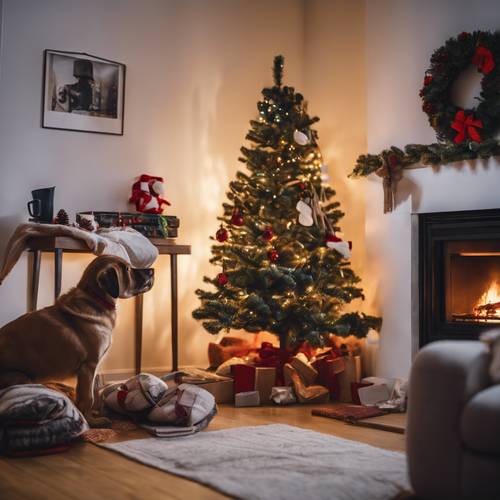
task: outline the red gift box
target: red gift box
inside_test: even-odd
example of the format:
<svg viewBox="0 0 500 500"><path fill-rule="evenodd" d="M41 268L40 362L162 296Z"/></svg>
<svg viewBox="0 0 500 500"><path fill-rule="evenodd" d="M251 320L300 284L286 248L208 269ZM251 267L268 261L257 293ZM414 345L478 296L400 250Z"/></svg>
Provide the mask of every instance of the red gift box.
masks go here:
<svg viewBox="0 0 500 500"><path fill-rule="evenodd" d="M269 403L272 387L276 386L276 368L272 367L259 367L240 364L242 365L233 365L231 368L234 379L234 393L237 394L243 392L258 391L260 395L260 400L262 404Z"/></svg>

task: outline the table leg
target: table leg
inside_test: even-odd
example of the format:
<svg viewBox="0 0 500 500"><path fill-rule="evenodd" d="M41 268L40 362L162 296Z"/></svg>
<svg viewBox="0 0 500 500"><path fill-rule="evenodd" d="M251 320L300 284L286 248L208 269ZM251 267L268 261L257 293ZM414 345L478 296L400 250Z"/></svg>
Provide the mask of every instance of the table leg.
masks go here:
<svg viewBox="0 0 500 500"><path fill-rule="evenodd" d="M178 371L178 305L177 282L177 254L170 254L171 266L171 332L172 354L172 371Z"/></svg>
<svg viewBox="0 0 500 500"><path fill-rule="evenodd" d="M142 352L142 345L143 323L143 294L136 295L135 304L135 369L137 375L141 372Z"/></svg>
<svg viewBox="0 0 500 500"><path fill-rule="evenodd" d="M57 300L61 292L62 274L62 270L63 250L59 248L54 248L54 263L55 267L54 282L54 300Z"/></svg>
<svg viewBox="0 0 500 500"><path fill-rule="evenodd" d="M28 312L34 311L37 307L37 303L40 271L41 253L39 250L32 250L31 265L30 288L30 293L28 305Z"/></svg>

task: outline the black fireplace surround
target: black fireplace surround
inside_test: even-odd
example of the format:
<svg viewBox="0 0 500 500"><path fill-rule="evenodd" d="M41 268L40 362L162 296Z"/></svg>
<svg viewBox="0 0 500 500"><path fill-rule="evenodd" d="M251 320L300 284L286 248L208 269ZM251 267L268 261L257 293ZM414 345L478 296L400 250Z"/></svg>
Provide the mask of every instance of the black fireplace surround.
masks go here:
<svg viewBox="0 0 500 500"><path fill-rule="evenodd" d="M474 340L478 338L481 332L500 326L499 310L492 307L499 299L491 300L492 295L482 295L491 283L500 283L500 209L431 213L418 214L419 282L419 341L420 347L432 341L450 339ZM485 302L490 302L480 307L481 299Z"/></svg>

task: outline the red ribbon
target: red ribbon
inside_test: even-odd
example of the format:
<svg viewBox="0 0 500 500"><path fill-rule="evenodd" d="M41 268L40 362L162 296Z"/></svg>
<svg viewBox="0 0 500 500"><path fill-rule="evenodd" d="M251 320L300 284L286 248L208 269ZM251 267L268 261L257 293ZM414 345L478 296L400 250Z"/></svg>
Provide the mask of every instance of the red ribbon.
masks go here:
<svg viewBox="0 0 500 500"><path fill-rule="evenodd" d="M495 63L491 51L485 47L481 46L478 46L472 60L472 63L477 66L479 71L485 75L489 74L495 67Z"/></svg>
<svg viewBox="0 0 500 500"><path fill-rule="evenodd" d="M466 116L464 111L461 110L456 113L455 118L450 127L458 132L454 139L454 143L458 144L462 143L467 137L476 142L481 142L481 138L476 128L483 128L483 124L481 120L477 119L474 119L473 114L470 114Z"/></svg>
<svg viewBox="0 0 500 500"><path fill-rule="evenodd" d="M257 350L258 356L254 363L257 367L276 367L276 385L284 385L283 366L290 360L294 353L291 352L286 349L281 349L272 345L270 342L262 342L260 349Z"/></svg>

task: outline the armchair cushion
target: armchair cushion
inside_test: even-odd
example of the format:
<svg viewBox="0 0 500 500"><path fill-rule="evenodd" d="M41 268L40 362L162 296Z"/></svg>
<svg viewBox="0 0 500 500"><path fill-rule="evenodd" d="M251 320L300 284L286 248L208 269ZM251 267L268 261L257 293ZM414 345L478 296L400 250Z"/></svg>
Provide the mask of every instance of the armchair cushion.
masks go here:
<svg viewBox="0 0 500 500"><path fill-rule="evenodd" d="M461 419L461 431L462 439L465 445L472 450L478 452L500 454L500 385L495 385L479 392L472 397L467 403L464 408Z"/></svg>

